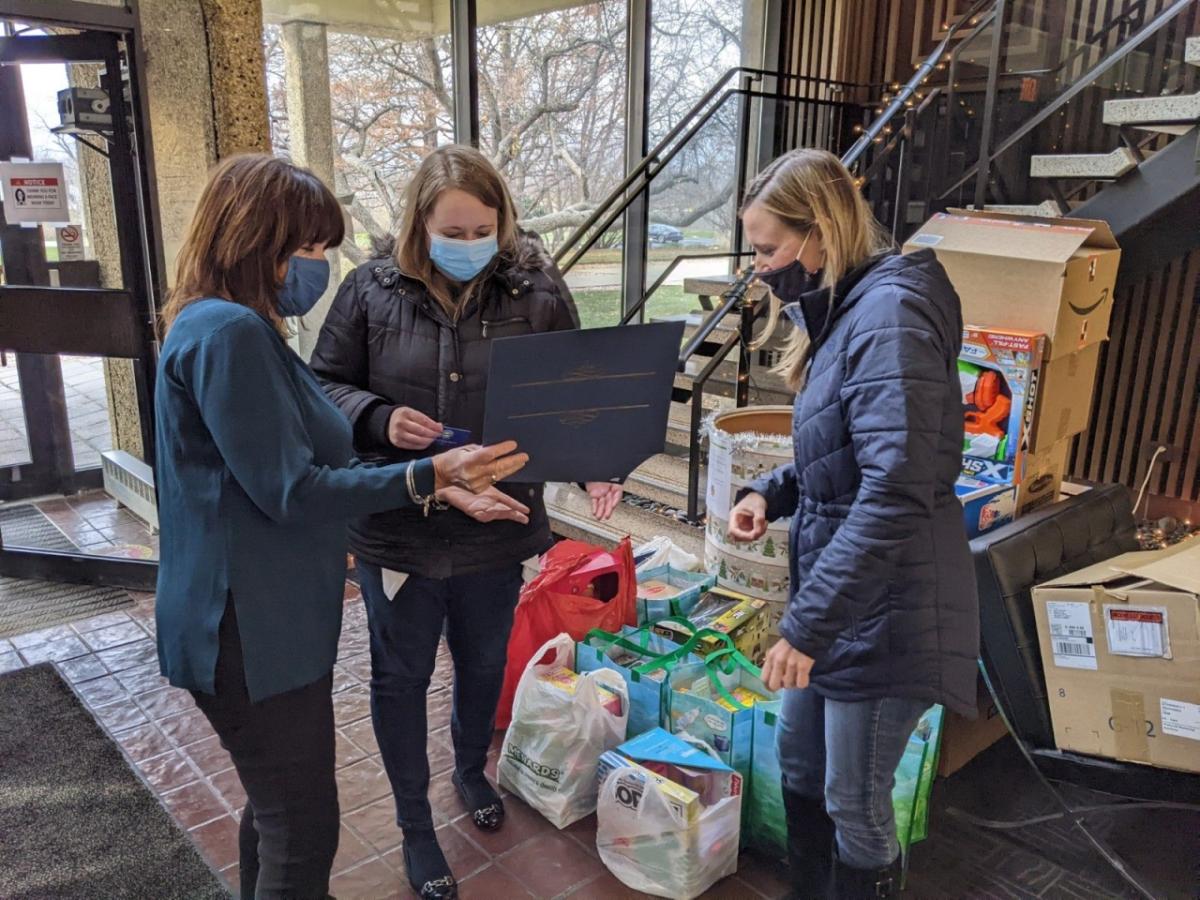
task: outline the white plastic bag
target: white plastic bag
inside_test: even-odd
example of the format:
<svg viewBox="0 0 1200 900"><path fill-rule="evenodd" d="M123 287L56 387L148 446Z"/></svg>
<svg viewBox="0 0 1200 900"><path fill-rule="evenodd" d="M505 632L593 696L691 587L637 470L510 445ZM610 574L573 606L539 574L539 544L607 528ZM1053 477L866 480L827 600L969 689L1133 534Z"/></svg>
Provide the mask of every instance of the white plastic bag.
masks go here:
<svg viewBox="0 0 1200 900"><path fill-rule="evenodd" d="M597 807L597 847L602 861L619 880L631 889L675 900L690 900L702 894L719 880L735 873L737 869L741 816L741 795L728 797L701 810L695 821L689 824L670 805L659 787L650 779L645 780L640 795L620 784L622 773L631 772L631 766L611 771L600 789Z"/></svg>
<svg viewBox="0 0 1200 900"><path fill-rule="evenodd" d="M625 741L629 709L628 691L621 674L606 668L580 675L578 686L573 697L538 678L560 666L574 670L575 642L565 632L547 642L536 652L522 674L516 692L511 723L505 736L498 765L499 784L517 795L561 829L595 812L597 792L596 773L600 755ZM604 707L597 687L602 684L621 698L621 715L616 715ZM540 662L548 652L554 652L554 660L546 665Z"/></svg>
<svg viewBox="0 0 1200 900"><path fill-rule="evenodd" d="M634 560L641 560L636 567L636 574L640 575L646 571L668 565L679 571L701 571L701 561L698 557L680 548L667 536L655 536L634 550Z"/></svg>

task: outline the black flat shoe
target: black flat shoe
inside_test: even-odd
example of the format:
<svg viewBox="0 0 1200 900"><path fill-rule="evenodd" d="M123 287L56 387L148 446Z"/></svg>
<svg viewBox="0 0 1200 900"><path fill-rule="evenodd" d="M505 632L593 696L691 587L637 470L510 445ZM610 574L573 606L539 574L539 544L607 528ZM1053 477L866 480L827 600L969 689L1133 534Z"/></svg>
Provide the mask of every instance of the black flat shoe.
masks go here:
<svg viewBox="0 0 1200 900"><path fill-rule="evenodd" d="M505 817L505 809L502 801L488 782L484 778L481 784L472 783L469 791L456 771L452 776L452 782L456 788L464 804L470 812L474 825L481 830L491 832L497 831L503 824Z"/></svg>
<svg viewBox="0 0 1200 900"><path fill-rule="evenodd" d="M412 889L424 900L455 900L458 896L457 884L448 866L433 831L412 836L404 835L403 856L407 876Z"/></svg>

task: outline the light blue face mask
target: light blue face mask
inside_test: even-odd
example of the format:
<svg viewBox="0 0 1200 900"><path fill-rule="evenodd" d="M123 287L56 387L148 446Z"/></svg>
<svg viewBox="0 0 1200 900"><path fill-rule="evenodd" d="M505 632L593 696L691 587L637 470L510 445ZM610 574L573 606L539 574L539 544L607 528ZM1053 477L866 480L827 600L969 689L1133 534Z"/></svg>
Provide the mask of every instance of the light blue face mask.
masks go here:
<svg viewBox="0 0 1200 900"><path fill-rule="evenodd" d="M468 282L479 274L492 260L498 252L498 240L494 234L475 240L458 240L431 233L430 257L432 261L442 273L453 280L460 282Z"/></svg>
<svg viewBox="0 0 1200 900"><path fill-rule="evenodd" d="M278 293L277 310L284 317L303 316L312 310L329 285L330 267L327 260L298 256L293 256L289 259L287 272L283 284Z"/></svg>

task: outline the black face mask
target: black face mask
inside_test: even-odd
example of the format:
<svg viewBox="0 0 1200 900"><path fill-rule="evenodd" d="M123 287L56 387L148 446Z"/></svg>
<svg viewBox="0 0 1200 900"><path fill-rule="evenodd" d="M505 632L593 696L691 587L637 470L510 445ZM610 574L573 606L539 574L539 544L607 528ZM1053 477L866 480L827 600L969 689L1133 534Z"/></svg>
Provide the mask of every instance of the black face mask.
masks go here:
<svg viewBox="0 0 1200 900"><path fill-rule="evenodd" d="M766 284L779 299L785 304L798 301L803 294L818 287L820 282L819 275L810 275L797 259L791 263L775 269L759 273L758 279Z"/></svg>

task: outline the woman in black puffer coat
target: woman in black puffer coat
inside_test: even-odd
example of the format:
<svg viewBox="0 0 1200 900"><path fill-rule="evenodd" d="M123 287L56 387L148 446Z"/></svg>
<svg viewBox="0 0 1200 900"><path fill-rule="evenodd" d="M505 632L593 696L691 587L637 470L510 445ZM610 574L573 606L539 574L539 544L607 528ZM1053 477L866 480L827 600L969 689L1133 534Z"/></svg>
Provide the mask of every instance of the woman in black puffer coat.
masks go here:
<svg viewBox="0 0 1200 900"><path fill-rule="evenodd" d="M357 453L366 460L392 462L426 457L441 449L443 428L459 429L473 443L481 441L491 339L580 327L573 298L538 238L517 228L514 204L500 175L481 153L469 147L445 146L426 157L409 188L396 247L356 269L342 282L310 362L330 397L353 422ZM522 561L549 548L551 537L540 485L503 483L475 499L477 521L452 508L398 510L354 522L350 531L368 617L372 657L371 706L375 731L395 798L409 880L423 898L456 897L455 882L436 840L428 795L426 698L443 629L454 660L455 678L451 734L455 753L454 783L476 826L489 831L501 826L505 808L484 773L505 666L507 642L522 581ZM622 494L618 485L588 484L596 517L607 518Z"/></svg>

